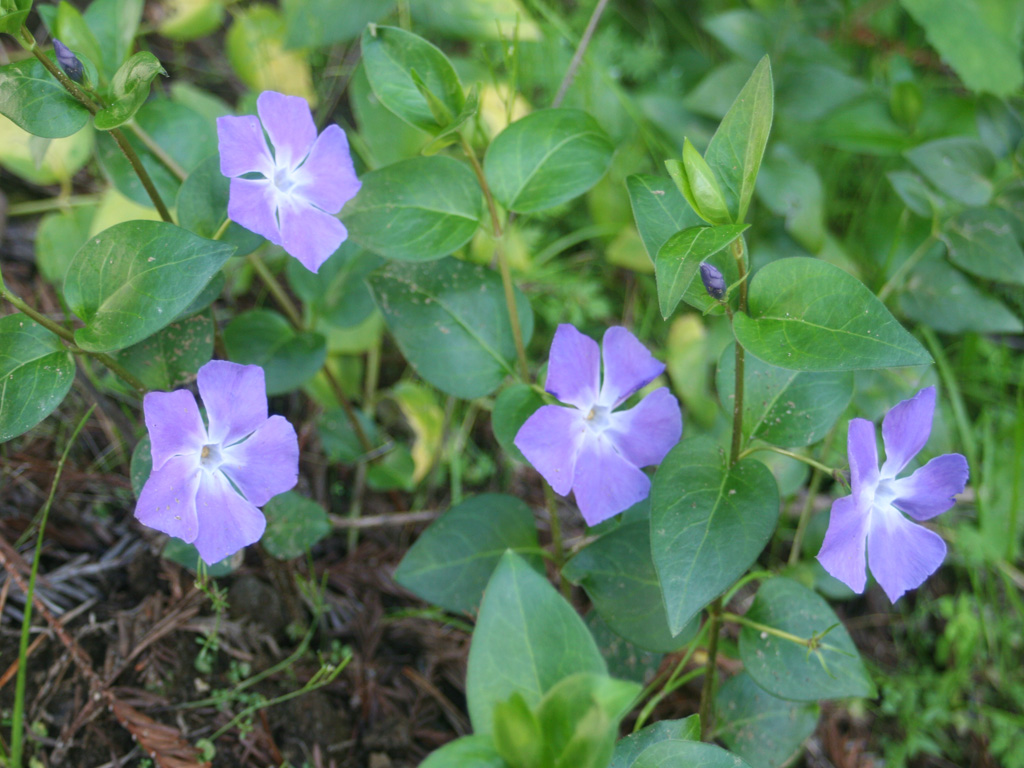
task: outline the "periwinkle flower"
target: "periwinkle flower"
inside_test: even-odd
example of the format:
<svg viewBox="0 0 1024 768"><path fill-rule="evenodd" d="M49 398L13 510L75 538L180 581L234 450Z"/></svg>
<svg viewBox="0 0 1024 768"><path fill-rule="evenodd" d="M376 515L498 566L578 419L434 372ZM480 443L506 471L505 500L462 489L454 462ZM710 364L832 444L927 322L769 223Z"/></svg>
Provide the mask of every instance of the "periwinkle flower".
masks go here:
<svg viewBox="0 0 1024 768"><path fill-rule="evenodd" d="M858 593L863 592L866 583L865 554L872 573L893 603L908 590L919 587L941 565L946 553L946 544L937 534L910 521L905 515L919 521L929 520L954 506L955 495L963 492L969 475L966 458L959 454L947 454L936 457L907 477L896 477L925 445L930 434L936 395L934 387L929 387L893 407L884 417L882 431L886 460L879 469L874 425L866 419L852 419L849 424L848 441L852 494L838 499L833 503L829 525L822 548L817 557L826 571Z"/></svg>
<svg viewBox="0 0 1024 768"><path fill-rule="evenodd" d="M335 215L360 189L361 183L356 177L345 133L338 125L330 125L318 137L308 104L304 99L266 90L257 99L258 116L225 116L217 119L218 142L222 174L230 178L228 215L233 221L278 245L314 273L347 237L347 229ZM273 152L268 147L264 132L269 137Z"/></svg>
<svg viewBox="0 0 1024 768"><path fill-rule="evenodd" d="M294 428L282 415L268 417L264 369L254 365L241 365L225 361L210 361L198 371L198 389L206 410L209 427L205 427L194 397L188 390L148 393L143 400L145 420L151 441L152 471L139 496L134 516L143 524L195 545L205 563L212 564L258 540L265 530L265 518L259 508L273 497L294 487L298 476L298 443Z"/></svg>
<svg viewBox="0 0 1024 768"><path fill-rule="evenodd" d="M569 324L559 325L551 345L546 390L557 399L572 406L544 405L528 418L517 434L514 443L557 493L564 496L572 490L587 525L594 525L623 511L648 496L651 482L641 468L659 463L681 437L682 419L677 399L664 387L654 390L632 409L614 412L620 404L663 372L665 367L625 327L610 327L603 336L603 353L596 342ZM601 381L602 358L605 377Z"/></svg>

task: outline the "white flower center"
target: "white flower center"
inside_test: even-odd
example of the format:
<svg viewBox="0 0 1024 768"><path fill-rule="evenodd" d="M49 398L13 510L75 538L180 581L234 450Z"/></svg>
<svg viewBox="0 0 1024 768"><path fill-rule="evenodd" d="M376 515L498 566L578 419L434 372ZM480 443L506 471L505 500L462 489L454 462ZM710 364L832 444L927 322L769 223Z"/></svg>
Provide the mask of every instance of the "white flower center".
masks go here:
<svg viewBox="0 0 1024 768"><path fill-rule="evenodd" d="M200 456L200 464L202 468L211 473L217 470L223 462L223 458L221 454L221 448L219 444L208 444L203 446Z"/></svg>
<svg viewBox="0 0 1024 768"><path fill-rule="evenodd" d="M294 187L295 183L292 177L291 169L284 167L275 167L274 175L272 182L277 189L283 194L289 194Z"/></svg>
<svg viewBox="0 0 1024 768"><path fill-rule="evenodd" d="M611 408L606 406L594 405L584 419L588 428L595 434L599 434L606 430L610 425L610 418Z"/></svg>

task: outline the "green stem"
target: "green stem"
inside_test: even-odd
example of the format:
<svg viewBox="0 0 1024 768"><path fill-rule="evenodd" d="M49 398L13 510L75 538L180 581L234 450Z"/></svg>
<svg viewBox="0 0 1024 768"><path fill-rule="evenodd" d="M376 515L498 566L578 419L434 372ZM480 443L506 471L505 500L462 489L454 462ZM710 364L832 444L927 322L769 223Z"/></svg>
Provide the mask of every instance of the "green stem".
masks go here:
<svg viewBox="0 0 1024 768"><path fill-rule="evenodd" d="M173 223L173 219L169 211L135 151L128 142L125 136L117 127L108 131L129 162L163 221L169 223Z"/></svg>
<svg viewBox="0 0 1024 768"><path fill-rule="evenodd" d="M730 456L730 465L734 465L739 461L742 444L742 429L744 394L745 351L737 338L735 345L733 423ZM738 268L740 288L738 311L745 312L747 308L747 293L746 268L743 237L739 237L732 245L732 251Z"/></svg>
<svg viewBox="0 0 1024 768"><path fill-rule="evenodd" d="M127 123L127 126L132 132L143 144L181 183L187 178L188 173L133 119Z"/></svg>
<svg viewBox="0 0 1024 768"><path fill-rule="evenodd" d="M42 200L37 200L11 204L8 209L7 213L9 217L33 215L58 210L63 210L72 207L98 204L102 199L102 195L96 194L86 194L82 195L73 195Z"/></svg>
<svg viewBox="0 0 1024 768"><path fill-rule="evenodd" d="M754 453L761 451L770 451L804 463L819 471L824 473L831 477L836 477L837 470L827 466L811 458L773 445L765 444L760 444L752 447L740 453L739 458L743 458Z"/></svg>
<svg viewBox="0 0 1024 768"><path fill-rule="evenodd" d="M788 560L788 565L793 566L799 561L802 543L813 509L813 503L822 481L826 473L819 467L815 467L807 491L807 495L798 522ZM834 427L829 433L821 450L821 456L827 456L830 450L837 431Z"/></svg>
<svg viewBox="0 0 1024 768"><path fill-rule="evenodd" d="M23 748L23 731L24 709L27 669L27 657L34 592L43 544L45 529L57 486L70 450L94 409L94 404L87 411L75 428L58 462L51 485L48 497L42 509L36 545L31 567L19 645L18 662L12 718L12 727L10 751L10 768L20 768Z"/></svg>
<svg viewBox="0 0 1024 768"><path fill-rule="evenodd" d="M803 638L776 628L750 620L743 616L727 612L722 614L722 619L745 626L760 632L766 633L808 648L818 647L819 643L812 639Z"/></svg>
<svg viewBox="0 0 1024 768"><path fill-rule="evenodd" d="M702 741L709 741L713 730L715 689L717 680L717 654L723 605L723 601L720 596L712 604L709 609L708 629L709 633L707 657L699 711Z"/></svg>
<svg viewBox="0 0 1024 768"><path fill-rule="evenodd" d="M231 223L231 218L226 218L224 222L220 226L211 239L218 241L222 238L227 230Z"/></svg>
<svg viewBox="0 0 1024 768"><path fill-rule="evenodd" d="M891 292L900 285L905 275L917 265L937 238L934 230L907 258L896 270L889 279L878 292L878 299L884 302Z"/></svg>
<svg viewBox="0 0 1024 768"><path fill-rule="evenodd" d="M559 585L562 594L568 601L571 595L571 583L561 574L565 561L565 554L560 519L557 508L557 502L553 490L547 483L543 482L544 491L552 539L553 559L559 578Z"/></svg>
<svg viewBox="0 0 1024 768"><path fill-rule="evenodd" d="M254 271L272 295L291 323L298 330L304 330L304 323L298 310L278 280L264 263L255 253L251 252L246 257Z"/></svg>
<svg viewBox="0 0 1024 768"><path fill-rule="evenodd" d="M651 695L661 683L657 679L648 685L641 695L641 699L651 696L641 711L633 728L633 733L641 730L656 706L670 693L693 678L705 671L704 666L681 677L682 671L689 662L698 647L702 646L708 627L706 622L689 645L686 653L677 664L657 694Z"/></svg>

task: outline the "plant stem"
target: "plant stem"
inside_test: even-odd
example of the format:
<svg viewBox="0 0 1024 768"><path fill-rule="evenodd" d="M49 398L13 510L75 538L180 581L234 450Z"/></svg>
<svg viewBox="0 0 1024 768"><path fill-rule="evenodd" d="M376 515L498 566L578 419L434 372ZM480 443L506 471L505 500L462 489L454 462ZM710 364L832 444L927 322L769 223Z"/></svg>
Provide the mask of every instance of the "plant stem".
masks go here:
<svg viewBox="0 0 1024 768"><path fill-rule="evenodd" d="M813 503L825 473L822 468L815 466L808 488L806 499L799 518L788 560L788 565L793 566L799 561L802 543L813 508ZM827 456L837 431L834 427L828 434L821 450L821 456Z"/></svg>
<svg viewBox="0 0 1024 768"><path fill-rule="evenodd" d="M819 645L813 638L809 639L803 638L773 627L750 620L743 616L727 612L721 615L725 621L729 621L748 627L757 631L769 634L803 646L809 648Z"/></svg>
<svg viewBox="0 0 1024 768"><path fill-rule="evenodd" d="M732 437L730 455L730 465L734 465L739 461L742 444L742 429L744 390L745 350L737 338L735 345L735 371ZM746 266L744 254L744 239L740 237L732 243L732 251L738 268L740 287L738 311L747 312L747 293Z"/></svg>
<svg viewBox="0 0 1024 768"><path fill-rule="evenodd" d="M696 650L704 642L704 636L708 629L708 625L706 622L689 645L686 653L677 664L659 692L648 700L641 711L633 727L633 734L640 730L655 708L667 695L699 674L706 670L702 667L680 678L680 674L692 657ZM654 680L641 694L640 698L642 699L651 693L659 684L658 680Z"/></svg>
<svg viewBox="0 0 1024 768"><path fill-rule="evenodd" d="M721 625L723 601L720 596L712 604L709 610L708 629L709 633L707 657L699 711L702 741L709 741L713 729L714 711L714 701L717 678L717 657L718 643Z"/></svg>
<svg viewBox="0 0 1024 768"><path fill-rule="evenodd" d="M183 182L189 174L133 119L127 123L127 126L132 132L143 144L176 178Z"/></svg>
<svg viewBox="0 0 1024 768"><path fill-rule="evenodd" d="M296 330L304 330L305 326L300 313L278 280L264 263L255 253L251 252L246 257L253 270L264 284Z"/></svg>
<svg viewBox="0 0 1024 768"><path fill-rule="evenodd" d="M42 200L36 200L20 203L11 204L6 212L9 217L32 215L79 206L94 205L101 201L103 195L95 194L85 194L81 195L72 195Z"/></svg>
<svg viewBox="0 0 1024 768"><path fill-rule="evenodd" d="M743 458L759 451L770 451L804 463L819 471L824 473L831 477L835 477L836 470L806 456L768 444L762 444L750 448L740 453L739 458Z"/></svg>
<svg viewBox="0 0 1024 768"><path fill-rule="evenodd" d="M589 20L583 35L558 89L557 93L552 103L552 108L557 108L562 102L568 89L572 83L601 17L609 0L598 0Z"/></svg>
<svg viewBox="0 0 1024 768"><path fill-rule="evenodd" d="M560 520L557 508L557 502L554 492L547 482L542 482L544 491L552 539L553 559L559 578L559 584L562 595L569 601L571 594L571 586L569 582L562 574L565 558L564 546Z"/></svg>
<svg viewBox="0 0 1024 768"><path fill-rule="evenodd" d="M502 238L503 232L497 208L483 170L469 142L460 134L461 146L471 164L483 191L491 220L492 232L496 242L496 253L503 285L506 304L517 353L521 377L524 382L529 382L529 368L524 345L510 269Z"/></svg>
<svg viewBox="0 0 1024 768"><path fill-rule="evenodd" d="M902 281L904 276L917 265L937 239L934 227L932 232L907 258L896 270L878 292L878 299L884 302L890 294Z"/></svg>
<svg viewBox="0 0 1024 768"><path fill-rule="evenodd" d="M27 653L35 585L42 551L45 529L57 486L70 450L94 409L93 404L78 423L70 437L58 462L51 485L48 497L41 511L36 547L32 561L20 638L14 701L12 715L12 727L9 764L12 768L20 768L22 756L24 705L27 671Z"/></svg>

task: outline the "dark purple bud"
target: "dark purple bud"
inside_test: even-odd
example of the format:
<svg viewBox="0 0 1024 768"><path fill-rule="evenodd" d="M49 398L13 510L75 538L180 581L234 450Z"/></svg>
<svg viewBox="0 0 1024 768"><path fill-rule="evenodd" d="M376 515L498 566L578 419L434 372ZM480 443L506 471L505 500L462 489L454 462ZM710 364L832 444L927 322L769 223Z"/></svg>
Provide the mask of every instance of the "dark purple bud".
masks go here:
<svg viewBox="0 0 1024 768"><path fill-rule="evenodd" d="M81 83L84 75L83 66L81 62L70 49L65 46L62 42L54 38L54 48L57 62L62 68L71 80Z"/></svg>
<svg viewBox="0 0 1024 768"><path fill-rule="evenodd" d="M711 297L717 300L721 300L725 296L726 284L723 275L714 265L705 262L700 263L700 270L702 281L707 292Z"/></svg>

